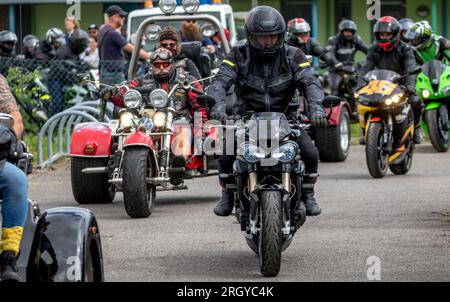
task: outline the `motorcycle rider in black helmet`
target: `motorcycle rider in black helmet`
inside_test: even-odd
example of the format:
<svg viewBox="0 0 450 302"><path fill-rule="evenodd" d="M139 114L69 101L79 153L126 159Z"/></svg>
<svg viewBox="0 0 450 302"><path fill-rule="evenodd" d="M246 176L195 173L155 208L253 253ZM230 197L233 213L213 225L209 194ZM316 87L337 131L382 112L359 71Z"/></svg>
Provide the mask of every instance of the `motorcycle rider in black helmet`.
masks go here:
<svg viewBox="0 0 450 302"><path fill-rule="evenodd" d="M302 18L297 18L289 20L287 25L288 29L288 35L287 44L291 46L296 47L302 50L306 56L311 56L316 57L322 60L326 60L325 56L325 52L322 48L319 43L315 38L311 37L311 28L308 22Z"/></svg>
<svg viewBox="0 0 450 302"><path fill-rule="evenodd" d="M14 53L14 50L17 43L17 38L16 34L12 32L7 30L0 31L0 73L6 77L9 68L16 65Z"/></svg>
<svg viewBox="0 0 450 302"><path fill-rule="evenodd" d="M66 43L65 35L63 31L58 28L50 28L46 33L45 38L39 45L39 46L36 50L35 55L36 59L41 60L49 60L54 58L56 54L56 50L60 47Z"/></svg>
<svg viewBox="0 0 450 302"><path fill-rule="evenodd" d="M403 42L408 43L410 42L408 38L406 36L407 31L416 23L414 21L408 18L404 18L399 20L401 33L401 39Z"/></svg>
<svg viewBox="0 0 450 302"><path fill-rule="evenodd" d="M215 120L225 121L226 117L225 108L225 99L226 93L233 84L238 100L234 107L234 114L244 116L246 111L263 112L284 112L295 93L296 89L300 90L309 102L310 118L313 127L327 127L327 121L322 103L324 96L323 90L303 52L298 49L285 44L286 24L280 13L271 7L259 6L250 11L245 23L245 29L247 41L244 45L233 48L221 65L220 69L211 84L208 93L217 102L211 110L210 117ZM214 209L215 214L219 216L227 216L231 214L234 203L234 195L226 190L226 185L236 183L232 175L232 167L236 157L232 155L222 155L219 160L219 181L222 188L222 197ZM316 174L318 165L318 152L307 133L302 133L299 143L307 174ZM321 211L314 197L314 189L303 193L303 202L296 211L306 211L308 215L319 215ZM317 178L307 177L305 183L315 184Z"/></svg>
<svg viewBox="0 0 450 302"><path fill-rule="evenodd" d="M50 110L50 115L53 115L59 112L63 106L63 97L61 89L64 85L72 85L75 81L76 73L87 71L89 63L80 60L79 55L87 48L89 40L88 34L84 31L80 29L75 29L68 39L68 43L63 45L56 50L54 61L51 62L51 66L49 74L49 87L53 100Z"/></svg>
<svg viewBox="0 0 450 302"><path fill-rule="evenodd" d="M350 20L343 20L339 25L339 34L329 38L328 43L325 49L326 53L325 55L330 66L329 75L329 80L331 88L331 95L339 95L339 89L343 79L339 72L344 66L353 66L354 64L356 52L360 51L367 55L368 47L363 41L361 37L357 35L357 27L356 23Z"/></svg>
<svg viewBox="0 0 450 302"><path fill-rule="evenodd" d="M25 59L34 59L34 55L35 51L39 46L39 40L36 36L32 35L28 35L24 37L23 42L23 55Z"/></svg>
<svg viewBox="0 0 450 302"><path fill-rule="evenodd" d="M3 57L13 57L13 53L17 42L18 40L16 34L10 31L6 30L0 32L0 56Z"/></svg>
<svg viewBox="0 0 450 302"><path fill-rule="evenodd" d="M421 118L423 107L421 101L415 94L415 86L417 74L420 70L420 66L416 62L413 50L409 45L401 41L400 33L401 29L400 23L394 18L390 16L385 16L378 20L374 27L374 34L376 42L368 51L366 65L360 70L360 76L363 77L369 72L375 69L384 69L394 71L401 75L410 74L400 84L405 86L407 92L410 96L408 101L411 105L413 109L415 126L416 130L414 134L414 142L419 144L422 140L421 135L421 131L419 131ZM365 85L364 81L361 78L358 86L361 87Z"/></svg>

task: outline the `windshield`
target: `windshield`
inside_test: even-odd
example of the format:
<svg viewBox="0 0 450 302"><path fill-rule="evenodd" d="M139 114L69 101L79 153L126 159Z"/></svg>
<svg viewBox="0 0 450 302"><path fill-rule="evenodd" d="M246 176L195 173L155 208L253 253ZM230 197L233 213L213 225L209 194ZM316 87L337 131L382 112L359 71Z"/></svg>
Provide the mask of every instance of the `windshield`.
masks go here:
<svg viewBox="0 0 450 302"><path fill-rule="evenodd" d="M135 36L138 30L140 25L142 24L144 20L148 19L149 17L158 16L162 16L165 14L154 14L156 15L137 17L133 17L131 20L131 27L130 38ZM181 21L167 21L165 22L157 22L156 24L160 26L163 29L168 26L172 26L179 30L180 30L181 26ZM157 43L157 41L145 40L145 45L143 45L143 46L146 51L153 51ZM221 20L219 12L208 12L205 14L211 15L215 17L219 20ZM200 27L205 21L197 21ZM133 38L131 39L133 42Z"/></svg>
<svg viewBox="0 0 450 302"><path fill-rule="evenodd" d="M393 71L387 70L373 70L366 74L365 76L369 81L378 80L383 80L391 82L393 82L397 79L401 77L399 74Z"/></svg>
<svg viewBox="0 0 450 302"><path fill-rule="evenodd" d="M264 112L262 113L256 113L252 115L251 119L247 122L246 127L248 129L250 138L257 140L265 140L263 141L274 140L279 141L290 135L291 129L289 123L287 119L283 113L273 112Z"/></svg>
<svg viewBox="0 0 450 302"><path fill-rule="evenodd" d="M441 75L443 74L447 66L440 61L436 60L432 60L432 61L426 63L422 68L423 73L432 81L435 80L440 80Z"/></svg>

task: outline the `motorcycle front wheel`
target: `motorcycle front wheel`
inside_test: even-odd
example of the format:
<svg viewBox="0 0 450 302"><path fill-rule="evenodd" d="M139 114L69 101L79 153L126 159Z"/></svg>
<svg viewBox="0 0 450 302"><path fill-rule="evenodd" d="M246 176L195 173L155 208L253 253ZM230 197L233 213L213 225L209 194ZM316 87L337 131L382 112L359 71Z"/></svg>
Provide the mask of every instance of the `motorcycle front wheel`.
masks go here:
<svg viewBox="0 0 450 302"><path fill-rule="evenodd" d="M445 129L443 119L440 113L447 111L447 107L444 105L440 105L444 108L429 110L425 112L425 117L429 130L430 137L432 144L436 151L441 152L447 152L449 148L449 132Z"/></svg>
<svg viewBox="0 0 450 302"><path fill-rule="evenodd" d="M123 194L125 209L128 215L133 218L144 218L150 216L154 208L156 193L156 187L147 183L147 178L152 176L153 172L152 161L149 156L149 149L147 148L138 147L126 149L123 161Z"/></svg>
<svg viewBox="0 0 450 302"><path fill-rule="evenodd" d="M261 195L260 216L260 220L259 249L259 259L260 271L264 277L274 277L279 274L281 263L282 243L282 218L281 195L281 191L263 191Z"/></svg>
<svg viewBox="0 0 450 302"><path fill-rule="evenodd" d="M371 123L369 127L367 135L366 150L366 161L369 172L373 178L383 178L387 174L388 166L388 153L382 150L383 142L384 129L382 123Z"/></svg>

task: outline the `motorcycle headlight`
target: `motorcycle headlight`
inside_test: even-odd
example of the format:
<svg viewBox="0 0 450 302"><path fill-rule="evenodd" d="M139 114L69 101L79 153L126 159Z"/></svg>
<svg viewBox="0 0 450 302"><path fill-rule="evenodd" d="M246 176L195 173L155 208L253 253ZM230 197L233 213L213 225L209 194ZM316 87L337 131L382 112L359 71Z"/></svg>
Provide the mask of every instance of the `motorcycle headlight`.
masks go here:
<svg viewBox="0 0 450 302"><path fill-rule="evenodd" d="M204 37L210 38L214 36L216 33L216 31L214 27L211 23L207 22L206 22L200 27L200 31Z"/></svg>
<svg viewBox="0 0 450 302"><path fill-rule="evenodd" d="M133 122L134 116L131 112L125 111L121 113L120 114L120 123L123 128L129 128L129 127L133 126Z"/></svg>
<svg viewBox="0 0 450 302"><path fill-rule="evenodd" d="M294 143L290 142L280 146L279 148L272 153L272 158L278 159L280 162L284 163L288 163L292 161L295 157L296 156L298 151L298 146Z"/></svg>
<svg viewBox="0 0 450 302"><path fill-rule="evenodd" d="M390 98L389 98L385 101L386 105L390 105L399 103L403 96L403 94L397 94L395 95Z"/></svg>
<svg viewBox="0 0 450 302"><path fill-rule="evenodd" d="M134 90L130 90L126 92L123 97L124 103L127 108L138 108L141 106L142 102L142 97L140 93L138 91Z"/></svg>
<svg viewBox="0 0 450 302"><path fill-rule="evenodd" d="M446 95L450 93L450 86L448 86L443 89L443 94Z"/></svg>
<svg viewBox="0 0 450 302"><path fill-rule="evenodd" d="M183 9L184 9L186 13L190 14L194 14L198 9L200 4L198 0L183 0L182 3Z"/></svg>
<svg viewBox="0 0 450 302"><path fill-rule="evenodd" d="M244 160L251 164L255 164L256 163L262 159L266 158L266 153L264 150L253 144L243 144L240 149L240 154L243 156Z"/></svg>
<svg viewBox="0 0 450 302"><path fill-rule="evenodd" d="M150 105L156 108L162 108L167 106L168 100L168 96L167 92L162 89L156 89L152 91L150 95Z"/></svg>
<svg viewBox="0 0 450 302"><path fill-rule="evenodd" d="M153 41L155 41L159 39L160 33L162 30L162 29L159 25L153 24L146 28L145 34L148 40Z"/></svg>
<svg viewBox="0 0 450 302"><path fill-rule="evenodd" d="M429 98L431 94L431 92L427 90L423 90L422 92L422 96L425 98Z"/></svg>
<svg viewBox="0 0 450 302"><path fill-rule="evenodd" d="M160 8L164 14L168 15L172 14L175 10L177 5L177 1L175 0L160 0L159 3Z"/></svg>
<svg viewBox="0 0 450 302"><path fill-rule="evenodd" d="M165 113L163 112L156 112L154 116L153 117L153 122L156 127L163 127L165 125L167 117Z"/></svg>

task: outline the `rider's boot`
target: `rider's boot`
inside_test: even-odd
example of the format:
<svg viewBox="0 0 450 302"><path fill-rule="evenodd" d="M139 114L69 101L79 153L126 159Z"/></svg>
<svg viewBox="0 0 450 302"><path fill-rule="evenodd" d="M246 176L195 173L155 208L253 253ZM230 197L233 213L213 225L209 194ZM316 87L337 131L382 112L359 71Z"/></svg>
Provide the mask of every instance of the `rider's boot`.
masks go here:
<svg viewBox="0 0 450 302"><path fill-rule="evenodd" d="M1 255L0 256L0 267L1 273L0 280L3 282L20 282L21 280L18 274L18 270L16 264L16 257L14 252L12 251L3 251Z"/></svg>
<svg viewBox="0 0 450 302"><path fill-rule="evenodd" d="M302 190L302 196L301 198L305 205L306 209L306 215L309 216L316 216L321 214L321 209L318 204L314 196L314 185L317 180L317 177L305 177L304 180L304 186Z"/></svg>
<svg viewBox="0 0 450 302"><path fill-rule="evenodd" d="M414 119L414 125L415 129L413 137L413 140L415 144L422 144L424 141L424 135L422 130L421 129L421 119L424 109L424 105L422 101L416 97L414 97L413 109Z"/></svg>
<svg viewBox="0 0 450 302"><path fill-rule="evenodd" d="M214 209L214 213L219 216L225 217L230 215L232 212L234 204L234 193L232 192L227 192L224 188L222 191L222 196L221 198L216 205Z"/></svg>

